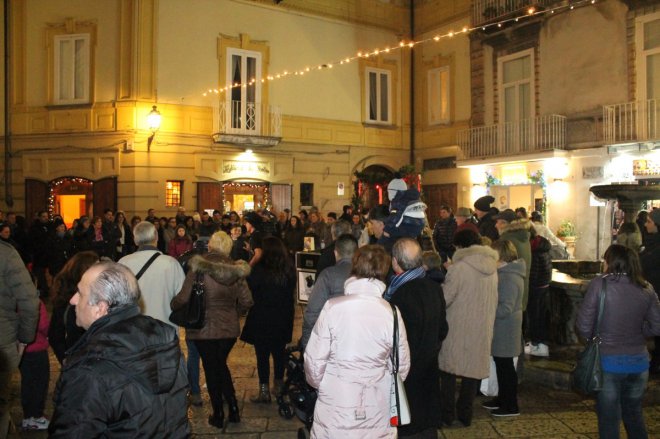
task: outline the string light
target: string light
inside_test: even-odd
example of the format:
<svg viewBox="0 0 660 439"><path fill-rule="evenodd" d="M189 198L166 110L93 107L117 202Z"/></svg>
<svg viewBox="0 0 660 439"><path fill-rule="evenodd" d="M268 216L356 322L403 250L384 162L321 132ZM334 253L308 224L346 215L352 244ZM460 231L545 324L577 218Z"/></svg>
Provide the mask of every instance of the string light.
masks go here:
<svg viewBox="0 0 660 439"><path fill-rule="evenodd" d="M510 17L499 21L473 27L463 26L460 32L450 30L445 34L441 34L417 41L409 41L401 40L396 47L387 47L381 50L377 48L372 50L362 51L358 51L356 55L318 65L314 70L332 69L335 64L342 65L349 64L351 61L362 58L368 58L371 56L377 56L383 53L389 53L394 50L401 50L407 47L411 49L415 46L430 42L438 42L444 38L451 38L455 36L459 33L467 34L479 30L486 32L489 28L496 28L500 29L505 25L513 22L517 23L522 19L538 16L545 14L555 14L555 11L559 11L565 9L573 10L577 7L581 7L595 4L597 0L580 0L569 5L559 6L549 10L539 10L534 7L530 7L526 10L524 15L514 17ZM205 97L211 94L217 94L228 91L233 88L246 87L246 84L234 83L219 89L209 89L201 95ZM260 79L261 83L265 83L266 80L271 81L292 75L287 69L282 72ZM293 71L293 76L302 76L312 70L308 65L302 69ZM249 83L253 84L259 80L253 78Z"/></svg>

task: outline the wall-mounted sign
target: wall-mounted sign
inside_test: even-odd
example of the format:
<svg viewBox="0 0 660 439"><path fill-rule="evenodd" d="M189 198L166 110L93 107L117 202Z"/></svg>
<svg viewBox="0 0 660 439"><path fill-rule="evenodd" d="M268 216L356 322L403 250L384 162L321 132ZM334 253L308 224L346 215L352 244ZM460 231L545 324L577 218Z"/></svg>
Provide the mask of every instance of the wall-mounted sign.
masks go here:
<svg viewBox="0 0 660 439"><path fill-rule="evenodd" d="M600 179L604 178L604 166L586 166L582 168L582 179Z"/></svg>
<svg viewBox="0 0 660 439"><path fill-rule="evenodd" d="M337 195L339 196L343 196L344 194L345 189L344 188L344 183L342 182L338 182L337 185Z"/></svg>
<svg viewBox="0 0 660 439"><path fill-rule="evenodd" d="M223 174L239 174L247 176L254 176L255 174L266 175L270 175L270 164L267 162L254 162L232 161L223 161L222 170Z"/></svg>
<svg viewBox="0 0 660 439"><path fill-rule="evenodd" d="M633 176L643 176L660 175L660 162L651 160L633 160Z"/></svg>

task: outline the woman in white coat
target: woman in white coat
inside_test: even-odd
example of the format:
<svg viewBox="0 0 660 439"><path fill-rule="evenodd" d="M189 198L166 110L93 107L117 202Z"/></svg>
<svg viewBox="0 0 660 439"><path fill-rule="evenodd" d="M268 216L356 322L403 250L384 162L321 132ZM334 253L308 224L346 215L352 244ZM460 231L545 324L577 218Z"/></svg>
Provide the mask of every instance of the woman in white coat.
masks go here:
<svg viewBox="0 0 660 439"><path fill-rule="evenodd" d="M393 346L393 312L389 303L382 299L382 294L386 287L383 282L390 266L390 257L380 245L368 245L359 249L353 257L351 276L345 283L345 296L330 299L325 305L316 323L305 351L305 372L308 383L319 390L315 408L313 425L311 434L312 438L397 438L397 428L390 425L390 393L392 381L390 356ZM405 326L398 312L399 334L398 352L399 358L399 374L404 381L410 368L410 358Z"/></svg>

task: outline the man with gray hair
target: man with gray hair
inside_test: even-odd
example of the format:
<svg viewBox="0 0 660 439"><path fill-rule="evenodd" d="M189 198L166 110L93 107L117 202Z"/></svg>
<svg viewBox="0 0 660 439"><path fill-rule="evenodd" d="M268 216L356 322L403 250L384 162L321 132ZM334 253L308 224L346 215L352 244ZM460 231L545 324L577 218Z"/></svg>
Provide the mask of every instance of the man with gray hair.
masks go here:
<svg viewBox="0 0 660 439"><path fill-rule="evenodd" d="M190 434L186 405L187 380L185 367L176 332L173 328L155 319L140 314L138 305L140 290L136 278L126 266L112 262L102 262L91 267L81 278L77 291L70 301L76 311L76 323L87 331L68 353L55 392L55 410L49 428L50 438L146 437L187 438Z"/></svg>
<svg viewBox="0 0 660 439"><path fill-rule="evenodd" d="M404 384L412 413L416 414L411 424L399 428L399 436L435 437L440 423L440 397L439 372L437 360L442 344L448 332L448 324L446 318L446 304L442 288L439 284L424 275L422 250L418 242L411 238L399 238L392 248L392 265L395 275L388 290L390 294L389 301L398 308L406 326L411 358L411 368Z"/></svg>
<svg viewBox="0 0 660 439"><path fill-rule="evenodd" d="M167 323L177 328L173 323L169 322L170 302L182 288L185 277L184 271L177 260L160 252L157 247L158 235L154 225L146 221L142 221L135 226L133 233L138 250L134 253L121 258L118 262L131 270L138 280L142 294L140 305L142 313Z"/></svg>
<svg viewBox="0 0 660 439"><path fill-rule="evenodd" d="M319 275L312 289L306 309L303 318L302 336L300 340L300 347L304 349L311 335L314 326L327 300L344 294L344 283L349 277L352 266L352 259L354 254L357 249L357 240L349 233L339 235L334 244L334 255L337 261L335 265L327 268Z"/></svg>

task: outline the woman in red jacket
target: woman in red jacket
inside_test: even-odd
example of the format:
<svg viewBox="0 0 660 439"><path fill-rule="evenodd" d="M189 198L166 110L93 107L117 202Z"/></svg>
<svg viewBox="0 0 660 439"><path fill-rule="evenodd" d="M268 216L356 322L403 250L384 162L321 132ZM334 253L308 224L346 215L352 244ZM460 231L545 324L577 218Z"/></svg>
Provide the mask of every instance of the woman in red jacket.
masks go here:
<svg viewBox="0 0 660 439"><path fill-rule="evenodd" d="M168 254L176 259L183 254L191 250L193 246L192 240L188 234L186 228L184 224L180 224L176 226L175 233L175 237L170 240L168 247Z"/></svg>

